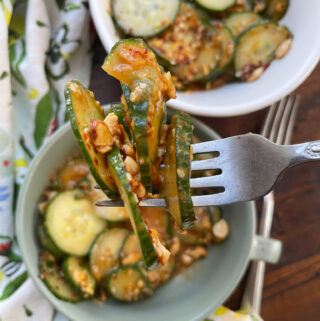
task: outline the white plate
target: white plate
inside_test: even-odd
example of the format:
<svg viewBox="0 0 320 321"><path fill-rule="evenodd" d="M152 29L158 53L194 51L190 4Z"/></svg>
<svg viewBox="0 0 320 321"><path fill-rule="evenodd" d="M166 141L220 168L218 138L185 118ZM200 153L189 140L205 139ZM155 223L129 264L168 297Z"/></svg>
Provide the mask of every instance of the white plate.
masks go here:
<svg viewBox="0 0 320 321"><path fill-rule="evenodd" d="M320 0L291 0L290 5L286 14L281 23L289 27L294 36L293 46L289 52L283 59L272 62L271 66L267 69L260 79L252 83L233 83L213 90L188 93L178 92L177 99L167 102L171 107L199 115L220 117L246 114L265 107L287 95L300 85L307 77L315 67L320 57ZM108 52L119 39L119 37L110 15L109 4L109 0L89 0L92 17L96 28L102 43Z"/></svg>

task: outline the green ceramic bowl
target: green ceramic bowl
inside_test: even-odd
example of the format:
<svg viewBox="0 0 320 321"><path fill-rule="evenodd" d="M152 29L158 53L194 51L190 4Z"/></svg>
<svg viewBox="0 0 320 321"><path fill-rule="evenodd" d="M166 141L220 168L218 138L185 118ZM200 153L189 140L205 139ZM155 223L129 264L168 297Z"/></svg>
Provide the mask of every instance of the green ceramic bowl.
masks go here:
<svg viewBox="0 0 320 321"><path fill-rule="evenodd" d="M20 191L17 208L16 226L18 238L24 261L31 276L40 290L56 308L73 321L140 321L144 320L153 321L196 321L201 320L213 310L223 303L239 282L244 273L250 257L250 252L254 242L255 216L254 202L236 204L224 207L224 216L229 223L231 232L229 238L224 242L210 247L207 258L196 263L186 271L158 289L152 297L140 302L132 304L122 304L109 300L102 306L89 301L76 304L66 303L56 298L38 277L38 247L35 228L37 220L37 203L42 192L48 184L50 175L69 155L78 150L78 146L69 124L64 124L41 149L32 163ZM195 133L202 141L220 138L215 132L200 122L194 119Z"/></svg>

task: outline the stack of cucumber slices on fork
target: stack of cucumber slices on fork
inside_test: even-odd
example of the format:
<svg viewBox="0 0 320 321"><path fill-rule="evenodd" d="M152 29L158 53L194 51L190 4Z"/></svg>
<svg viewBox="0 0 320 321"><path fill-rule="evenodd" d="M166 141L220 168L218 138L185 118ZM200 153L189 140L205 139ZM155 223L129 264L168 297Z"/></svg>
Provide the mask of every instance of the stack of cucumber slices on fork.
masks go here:
<svg viewBox="0 0 320 321"><path fill-rule="evenodd" d="M71 160L53 175L53 181L45 193L48 197L38 206L42 215L38 228L38 236L41 247L39 267L41 277L53 294L62 300L74 303L87 299L105 298L107 294L120 301L133 302L151 294L154 290L172 276L177 265L177 258L187 266L206 255L206 248L210 243L224 239L228 233L214 240L213 225L222 219L220 209L194 209L191 198L190 183L192 152L193 127L190 116L182 112L176 112L167 125L166 101L175 97L175 88L170 72L165 72L159 65L154 53L143 40L130 38L119 41L106 58L102 68L121 82L123 93L120 103L111 104L110 110L106 114L91 92L76 80L66 83L65 96L68 117L84 158ZM152 197L165 197L168 205L167 209L157 208L139 208L139 200ZM95 207L94 201L105 199L122 199L125 208L111 208ZM97 183L101 189L92 188ZM216 234L221 234L221 229L217 228Z"/></svg>

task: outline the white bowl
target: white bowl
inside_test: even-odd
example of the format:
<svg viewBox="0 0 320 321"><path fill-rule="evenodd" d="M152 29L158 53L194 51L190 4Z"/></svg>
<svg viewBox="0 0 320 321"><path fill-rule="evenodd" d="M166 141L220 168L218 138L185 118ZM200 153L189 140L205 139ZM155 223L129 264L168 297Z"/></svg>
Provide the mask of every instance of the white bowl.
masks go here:
<svg viewBox="0 0 320 321"><path fill-rule="evenodd" d="M261 77L257 81L250 83L232 83L217 89L206 91L200 91L189 93L178 92L177 99L167 102L171 107L194 114L206 116L214 116L219 117L239 115L249 113L267 106L280 99L291 92L303 82L315 67L320 57L320 0L291 0L288 10L281 23L289 27L294 36L292 48L284 58L280 60L274 61ZM110 13L109 5L110 0L89 0L92 17L101 41L106 51L110 51L113 45L119 40L119 36L114 26Z"/></svg>

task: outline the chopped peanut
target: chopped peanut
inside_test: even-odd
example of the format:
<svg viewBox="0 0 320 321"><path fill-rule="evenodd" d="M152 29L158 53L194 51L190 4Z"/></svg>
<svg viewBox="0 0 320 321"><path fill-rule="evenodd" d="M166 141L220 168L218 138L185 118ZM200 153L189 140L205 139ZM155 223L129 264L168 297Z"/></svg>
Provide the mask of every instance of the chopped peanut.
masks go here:
<svg viewBox="0 0 320 321"><path fill-rule="evenodd" d="M216 242L220 242L224 240L228 236L229 232L229 226L226 220L222 219L221 219L213 226L212 231L213 235Z"/></svg>
<svg viewBox="0 0 320 321"><path fill-rule="evenodd" d="M124 164L126 171L133 175L139 173L139 167L137 163L132 157L128 156L127 156L124 161Z"/></svg>
<svg viewBox="0 0 320 321"><path fill-rule="evenodd" d="M191 265L194 261L194 259L190 256L186 254L182 254L181 258L181 262L186 266L187 266Z"/></svg>
<svg viewBox="0 0 320 321"><path fill-rule="evenodd" d="M285 56L290 48L292 43L292 39L287 39L280 44L275 53L275 57L278 59L280 59Z"/></svg>
<svg viewBox="0 0 320 321"><path fill-rule="evenodd" d="M89 135L91 143L93 144L97 152L103 154L107 153L112 150L113 143L113 139L108 127L103 121L99 120L91 120L90 122L90 126Z"/></svg>
<svg viewBox="0 0 320 321"><path fill-rule="evenodd" d="M197 246L195 247L191 247L186 249L183 254L191 257L195 260L206 257L207 253L207 251L205 247L201 246Z"/></svg>

